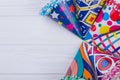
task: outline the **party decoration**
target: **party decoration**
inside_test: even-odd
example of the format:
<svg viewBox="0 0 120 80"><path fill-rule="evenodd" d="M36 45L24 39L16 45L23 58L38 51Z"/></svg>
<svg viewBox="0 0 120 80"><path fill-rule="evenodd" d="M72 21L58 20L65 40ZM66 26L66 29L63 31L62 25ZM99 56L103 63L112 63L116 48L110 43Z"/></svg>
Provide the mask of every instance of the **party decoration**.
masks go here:
<svg viewBox="0 0 120 80"><path fill-rule="evenodd" d="M79 31L80 30L79 27L78 20L77 22L76 15L75 7L73 1L74 0L53 0L51 3L46 5L42 10L41 15L48 15L53 19L58 22L59 25L62 25L70 31L72 32L81 38L82 38L82 37Z"/></svg>
<svg viewBox="0 0 120 80"><path fill-rule="evenodd" d="M99 35L108 33L113 32L119 30L120 30L120 3L116 0L108 0L104 6L97 19L94 24L95 25L92 25L90 32L91 33L93 37L97 37Z"/></svg>
<svg viewBox="0 0 120 80"><path fill-rule="evenodd" d="M81 45L79 50L70 67L68 70L67 75L66 73L66 77L68 78L69 75L69 77L69 79L67 79L66 80L71 80L70 77L70 75L73 79L73 80L75 80L79 79L78 80L81 78L84 78L86 80L113 80L117 78L119 78L120 80L120 77L117 75L120 75L120 59L116 57L115 57L109 53L105 51L94 46L92 46L87 43L82 43L82 45Z"/></svg>
<svg viewBox="0 0 120 80"><path fill-rule="evenodd" d="M79 50L65 76L62 80L118 80L116 79L120 80L120 2L119 4L118 0L114 1L116 0L53 0L53 1L45 6L42 10L41 15L47 15L57 22L58 24L63 26L70 31L79 37L83 40L84 40L88 43L83 42L79 49Z"/></svg>
<svg viewBox="0 0 120 80"><path fill-rule="evenodd" d="M76 0L74 1L76 6L76 12L78 13L76 13L78 21L79 21L80 26L80 30L81 34L83 37L83 38L88 39L92 37L89 32L89 30L94 23L103 6L105 4L105 0Z"/></svg>
<svg viewBox="0 0 120 80"><path fill-rule="evenodd" d="M105 51L93 46L91 46L85 43L87 49L90 49L86 52L89 54L89 57L93 65L98 78L98 80L112 80L118 78L120 79L120 77L116 76L119 75L120 75L120 59L111 55Z"/></svg>
<svg viewBox="0 0 120 80"><path fill-rule="evenodd" d="M108 33L110 34L101 35L95 38L93 36L92 40L88 41L90 40L86 41L89 42L89 43L102 49L118 57L120 57L120 31L115 31L117 32Z"/></svg>
<svg viewBox="0 0 120 80"><path fill-rule="evenodd" d="M78 51L76 56L73 61L66 75L67 76L75 76L79 78L85 78L87 80L96 80L95 77L94 71L92 65L90 61L85 47L83 43L80 47L79 51Z"/></svg>

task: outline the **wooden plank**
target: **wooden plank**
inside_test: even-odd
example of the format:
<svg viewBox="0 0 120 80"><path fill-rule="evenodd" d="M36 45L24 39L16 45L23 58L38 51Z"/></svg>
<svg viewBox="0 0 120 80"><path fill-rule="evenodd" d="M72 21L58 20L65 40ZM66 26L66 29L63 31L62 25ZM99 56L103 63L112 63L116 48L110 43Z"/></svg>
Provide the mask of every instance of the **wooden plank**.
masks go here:
<svg viewBox="0 0 120 80"><path fill-rule="evenodd" d="M81 42L81 40L76 36L64 28L60 26L55 22L53 21L49 18L39 17L39 16L37 17L1 17L0 20L1 24L0 25L0 34L3 34L1 35L0 36L0 44L19 44L17 43L22 44L77 44Z"/></svg>
<svg viewBox="0 0 120 80"><path fill-rule="evenodd" d="M9 45L11 46L0 46L0 65L1 63L0 69L0 73L29 73L29 72L32 73L38 73L36 72L41 73L65 73L75 55L74 53L76 53L77 47L73 49L72 45L65 46L64 44L64 47L60 45L56 45L52 46L54 45L47 46L49 45L43 46L45 45L41 46L38 46L34 45L28 46L30 45L26 46L22 45L23 46L17 46L11 45L13 46Z"/></svg>
<svg viewBox="0 0 120 80"><path fill-rule="evenodd" d="M38 75L40 74L36 75L33 74L29 75L0 75L0 80L59 80L64 76L62 75L46 75L48 74L44 75Z"/></svg>

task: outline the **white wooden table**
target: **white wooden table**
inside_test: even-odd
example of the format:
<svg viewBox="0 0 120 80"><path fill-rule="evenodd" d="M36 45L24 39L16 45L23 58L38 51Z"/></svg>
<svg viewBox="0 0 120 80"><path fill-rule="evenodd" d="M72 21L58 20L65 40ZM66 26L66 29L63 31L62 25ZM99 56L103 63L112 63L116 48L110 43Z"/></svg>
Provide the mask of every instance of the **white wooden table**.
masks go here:
<svg viewBox="0 0 120 80"><path fill-rule="evenodd" d="M81 42L82 41L70 32L65 29L49 18L47 17L43 17L39 15L40 10L43 5L42 2L45 2L42 0L0 0L0 80L58 80L63 77L68 68L71 63L72 59L74 58L75 54L79 47Z"/></svg>

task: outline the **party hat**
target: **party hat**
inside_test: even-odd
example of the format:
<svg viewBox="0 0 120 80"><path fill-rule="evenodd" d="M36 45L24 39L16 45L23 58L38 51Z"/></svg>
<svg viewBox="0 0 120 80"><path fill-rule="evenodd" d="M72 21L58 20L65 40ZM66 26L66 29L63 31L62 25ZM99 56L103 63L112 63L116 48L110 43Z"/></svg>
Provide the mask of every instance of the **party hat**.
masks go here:
<svg viewBox="0 0 120 80"><path fill-rule="evenodd" d="M95 72L96 72L98 80L117 80L116 78L119 78L119 79L118 80L119 80L120 78L120 77L119 77L120 75L120 59L111 55L105 51L93 46L91 46L85 43L86 47L88 51L86 52L89 54L89 58L90 58L92 64L93 64Z"/></svg>
<svg viewBox="0 0 120 80"><path fill-rule="evenodd" d="M93 36L92 40L88 41L86 41L93 45L106 51L112 54L113 55L117 56L115 57L120 57L120 31L115 31L117 32L113 32L108 34L103 35L99 35L99 36L95 38Z"/></svg>
<svg viewBox="0 0 120 80"><path fill-rule="evenodd" d="M70 76L68 77L74 77L74 78L70 80L80 80L81 78L87 80L96 80L94 72L93 67L89 59L87 51L83 43L80 47L79 52L78 50L77 54L74 59L70 67L67 72L66 77Z"/></svg>
<svg viewBox="0 0 120 80"><path fill-rule="evenodd" d="M76 12L77 18L79 22L81 35L83 36L83 38L87 39L91 39L92 36L91 35L89 32L89 30L94 23L103 6L104 5L106 0L76 0L74 1L76 8Z"/></svg>
<svg viewBox="0 0 120 80"><path fill-rule="evenodd" d="M92 26L90 32L93 37L96 37L102 34L110 33L115 31L120 30L120 2L119 4L118 0L108 0L101 11L95 22Z"/></svg>
<svg viewBox="0 0 120 80"><path fill-rule="evenodd" d="M79 37L82 38L79 29L80 31L79 27L78 20L77 22L76 15L75 7L73 1L74 0L54 0L49 4L48 4L42 9L41 14L42 15L48 15L49 16L59 24L62 25L67 29L75 34Z"/></svg>

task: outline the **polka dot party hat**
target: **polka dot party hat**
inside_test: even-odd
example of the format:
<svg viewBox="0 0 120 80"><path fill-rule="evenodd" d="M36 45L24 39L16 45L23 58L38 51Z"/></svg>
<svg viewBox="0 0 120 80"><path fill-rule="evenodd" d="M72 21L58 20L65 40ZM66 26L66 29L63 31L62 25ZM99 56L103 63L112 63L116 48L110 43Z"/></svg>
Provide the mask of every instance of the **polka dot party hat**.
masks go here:
<svg viewBox="0 0 120 80"><path fill-rule="evenodd" d="M91 33L93 37L95 37L102 34L110 33L115 31L120 30L120 2L119 4L120 0L118 3L118 0L111 0L107 1L102 10L97 18L97 19L94 24L94 25L91 26L91 28L90 33Z"/></svg>

